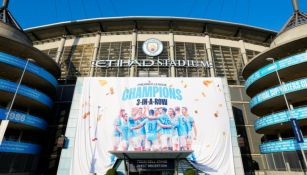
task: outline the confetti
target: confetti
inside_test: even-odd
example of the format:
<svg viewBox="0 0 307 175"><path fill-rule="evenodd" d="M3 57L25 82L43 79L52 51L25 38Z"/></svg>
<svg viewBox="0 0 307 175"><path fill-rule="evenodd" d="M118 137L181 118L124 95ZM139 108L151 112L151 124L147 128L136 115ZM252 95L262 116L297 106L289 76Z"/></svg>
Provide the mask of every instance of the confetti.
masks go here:
<svg viewBox="0 0 307 175"><path fill-rule="evenodd" d="M102 117L100 114L97 118L97 121L99 121L103 118Z"/></svg>
<svg viewBox="0 0 307 175"><path fill-rule="evenodd" d="M206 97L206 94L203 92L201 92L201 95L204 97Z"/></svg>
<svg viewBox="0 0 307 175"><path fill-rule="evenodd" d="M218 111L217 113L216 111L214 114L215 117L218 117L219 115Z"/></svg>
<svg viewBox="0 0 307 175"><path fill-rule="evenodd" d="M107 80L99 80L100 85L103 86L107 84Z"/></svg>
<svg viewBox="0 0 307 175"><path fill-rule="evenodd" d="M112 87L110 87L110 94L113 95L114 93L114 88Z"/></svg>
<svg viewBox="0 0 307 175"><path fill-rule="evenodd" d="M91 140L93 141L97 141L99 139L95 138L93 139Z"/></svg>
<svg viewBox="0 0 307 175"><path fill-rule="evenodd" d="M207 88L212 82L212 80L204 80L203 83Z"/></svg>
<svg viewBox="0 0 307 175"><path fill-rule="evenodd" d="M86 119L90 114L90 112L85 112L83 115L83 119Z"/></svg>

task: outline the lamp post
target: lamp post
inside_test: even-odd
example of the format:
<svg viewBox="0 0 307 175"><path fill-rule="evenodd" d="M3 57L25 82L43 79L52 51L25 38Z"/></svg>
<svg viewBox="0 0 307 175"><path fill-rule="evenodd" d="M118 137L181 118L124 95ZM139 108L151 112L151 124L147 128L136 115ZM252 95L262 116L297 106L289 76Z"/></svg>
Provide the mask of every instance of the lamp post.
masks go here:
<svg viewBox="0 0 307 175"><path fill-rule="evenodd" d="M298 143L300 150L301 151L304 163L305 169L303 170L305 175L306 175L307 162L306 157L304 153L304 151L301 146L301 143L305 142L304 141L301 131L297 123L297 119L292 116L291 113L291 108L288 101L286 94L284 90L284 84L281 80L277 67L277 65L274 58L267 58L266 60L270 62L272 62L275 71L277 76L278 81L280 85L280 89L287 107L288 111L288 113L286 114L290 115L289 117L291 124L292 129L295 136L296 140Z"/></svg>
<svg viewBox="0 0 307 175"><path fill-rule="evenodd" d="M9 120L8 119L11 112L13 106L19 89L23 79L25 73L28 66L28 64L30 61L30 59L27 59L27 60L22 73L20 78L18 82L18 84L14 93L14 95L11 102L10 101L10 105L7 113L6 114L5 120L2 120L0 126L0 144L1 146L4 136L4 135L8 126L9 122Z"/></svg>

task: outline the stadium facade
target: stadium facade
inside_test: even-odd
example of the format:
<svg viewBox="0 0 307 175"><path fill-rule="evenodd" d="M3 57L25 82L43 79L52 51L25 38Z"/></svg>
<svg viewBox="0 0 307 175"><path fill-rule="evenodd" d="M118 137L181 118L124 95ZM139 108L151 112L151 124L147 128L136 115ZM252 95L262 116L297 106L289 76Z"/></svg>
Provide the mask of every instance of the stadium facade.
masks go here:
<svg viewBox="0 0 307 175"><path fill-rule="evenodd" d="M53 101L56 93L56 89L58 85L57 80L60 74L60 70L56 62L50 57L33 46L31 41L23 31L7 9L7 1L4 1L4 7L1 8L0 35L0 63L1 67L0 78L0 105L1 133L5 134L1 141L0 152L0 174L10 174L30 172L35 172L39 163L41 150L42 150L46 132L48 129L48 120L53 117L51 114L53 105Z"/></svg>
<svg viewBox="0 0 307 175"><path fill-rule="evenodd" d="M231 102L234 112L235 126L237 133L234 140L238 141L240 147L233 150L241 155L245 172L250 173L260 170L280 170L268 166L268 162L280 161L266 155L261 154L258 146L261 142L261 136L254 131L254 121L258 118L250 112L248 103L250 99L245 93L244 86L244 80L241 74L242 69L253 57L267 49L277 33L269 30L238 24L217 21L198 19L166 17L124 17L120 18L104 18L67 22L26 29L27 34L33 42L34 46L54 59L61 66L61 73L54 110L54 117L49 125L49 142L46 146L43 155L48 159L42 167L47 171L56 173L61 151L56 142L56 138L65 135L72 140L74 134L71 130L73 123L67 123L77 77L208 77L226 77L228 82L231 96ZM162 42L164 48L159 56L149 57L143 52L142 44L151 37ZM64 161L58 167L65 172L69 165ZM168 60L178 64L185 62L184 66L165 64ZM62 157L66 158L72 155L64 151ZM143 60L158 60L154 63L147 62ZM154 64L149 67L141 64ZM292 160L292 164L296 164L296 160Z"/></svg>
<svg viewBox="0 0 307 175"><path fill-rule="evenodd" d="M306 70L307 54L307 15L299 11L297 4L294 3L294 13L273 41L268 49L253 58L245 67L243 71L243 76L246 80L245 86L246 92L251 98L250 104L251 112L259 117L254 124L256 132L264 135L261 139L260 152L266 156L269 169L275 169L289 171L304 169L306 170L306 125L305 118L307 117L306 108L307 101L306 90L307 74ZM296 164L291 160L297 160Z"/></svg>
<svg viewBox="0 0 307 175"><path fill-rule="evenodd" d="M101 18L59 23L27 29L25 34L5 7L1 12L0 53L1 69L1 120L8 119L9 124L0 148L0 173L23 174L69 174L76 132L76 121L73 117L77 99L73 100L80 87L75 83L83 81L83 77L124 77L128 78L139 77L174 77L178 78L191 77L197 78L212 77L224 77L228 82L226 95L232 96L228 100L233 112L230 122L233 158L236 174L248 174L258 172L287 171L286 173L294 173L305 169L306 162L304 150L307 146L293 139L289 116L298 120L303 137L305 133L306 99L306 55L306 15L297 10L279 34L273 31L239 24L201 19L166 17L135 17ZM159 54L155 55L143 48L146 42L154 42ZM195 168L188 162L180 162L177 173L182 173L188 168ZM123 163L118 163L115 168L128 172ZM173 171L161 171L160 174L173 174ZM63 145L64 134L68 141ZM150 152L149 157L158 155ZM172 157L177 154L164 154Z"/></svg>

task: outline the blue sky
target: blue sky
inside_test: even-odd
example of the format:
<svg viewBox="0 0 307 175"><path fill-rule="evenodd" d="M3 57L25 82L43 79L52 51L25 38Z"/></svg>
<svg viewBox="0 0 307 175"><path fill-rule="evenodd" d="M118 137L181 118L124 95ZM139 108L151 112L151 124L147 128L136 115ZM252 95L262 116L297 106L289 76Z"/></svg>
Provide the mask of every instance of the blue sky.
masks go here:
<svg viewBox="0 0 307 175"><path fill-rule="evenodd" d="M90 18L105 17L128 16L170 16L183 17L202 18L226 21L245 24L264 28L279 31L292 13L293 11L291 0L10 0L9 9L23 28L27 28L59 22ZM299 0L300 10L306 13L307 11L307 0Z"/></svg>

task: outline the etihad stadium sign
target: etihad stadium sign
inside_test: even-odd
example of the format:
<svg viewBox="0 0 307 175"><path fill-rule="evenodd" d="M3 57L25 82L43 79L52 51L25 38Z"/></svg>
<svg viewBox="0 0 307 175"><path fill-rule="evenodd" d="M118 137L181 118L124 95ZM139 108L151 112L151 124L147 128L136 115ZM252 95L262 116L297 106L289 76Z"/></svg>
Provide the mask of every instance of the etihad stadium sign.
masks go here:
<svg viewBox="0 0 307 175"><path fill-rule="evenodd" d="M209 69L213 67L212 63L207 61L193 60L172 60L168 59L160 60L153 60L149 59L139 60L132 59L128 60L100 60L92 61L92 67L105 68L125 67L130 67L134 66L139 67L189 67L204 68Z"/></svg>

